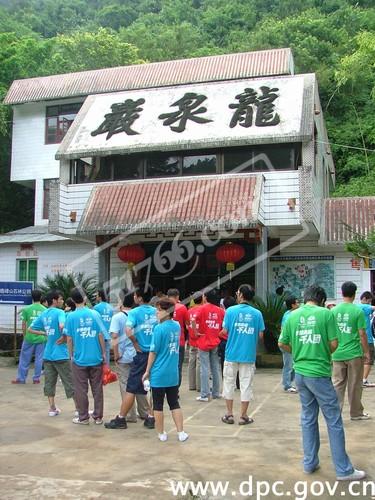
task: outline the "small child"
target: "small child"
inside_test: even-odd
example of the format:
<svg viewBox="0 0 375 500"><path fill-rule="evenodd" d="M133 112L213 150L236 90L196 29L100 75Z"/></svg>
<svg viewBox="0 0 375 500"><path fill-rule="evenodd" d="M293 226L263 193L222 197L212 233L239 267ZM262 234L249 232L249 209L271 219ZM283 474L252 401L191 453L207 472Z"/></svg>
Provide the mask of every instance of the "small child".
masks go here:
<svg viewBox="0 0 375 500"><path fill-rule="evenodd" d="M179 402L179 374L178 370L179 356L179 346L180 326L177 322L172 320L174 309L174 303L167 297L162 297L157 303L157 314L159 322L153 329L151 344L146 371L142 377L142 381L148 380L151 374L150 382L155 420L155 425L158 432L158 437L161 442L167 441L168 436L164 429L164 423L163 404L166 395L168 403L178 434L178 440L182 442L187 440L189 436L183 429L183 417Z"/></svg>

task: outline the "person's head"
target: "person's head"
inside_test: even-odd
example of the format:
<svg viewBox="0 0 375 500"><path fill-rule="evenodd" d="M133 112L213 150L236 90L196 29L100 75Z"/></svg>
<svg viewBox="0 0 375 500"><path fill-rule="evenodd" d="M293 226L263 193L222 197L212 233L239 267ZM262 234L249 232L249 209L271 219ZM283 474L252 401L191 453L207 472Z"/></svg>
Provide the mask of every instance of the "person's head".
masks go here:
<svg viewBox="0 0 375 500"><path fill-rule="evenodd" d="M119 303L120 307L125 307L123 308L131 309L134 305L134 294L129 292L127 289L122 289L119 294Z"/></svg>
<svg viewBox="0 0 375 500"><path fill-rule="evenodd" d="M353 299L354 300L357 289L357 288L356 284L350 281L346 281L348 282L344 282L341 287L342 295L345 298Z"/></svg>
<svg viewBox="0 0 375 500"><path fill-rule="evenodd" d="M64 302L62 293L60 291L56 290L50 290L46 295L46 299L48 307L55 307L62 308Z"/></svg>
<svg viewBox="0 0 375 500"><path fill-rule="evenodd" d="M296 297L292 295L290 295L285 299L285 303L287 310L293 310L297 308L298 308L298 301Z"/></svg>
<svg viewBox="0 0 375 500"><path fill-rule="evenodd" d="M74 302L76 305L80 305L84 304L85 299L84 295L79 288L73 288L71 292L71 297Z"/></svg>
<svg viewBox="0 0 375 500"><path fill-rule="evenodd" d="M368 291L366 291L362 293L360 297L361 302L364 303L371 304L373 297L372 293Z"/></svg>
<svg viewBox="0 0 375 500"><path fill-rule="evenodd" d="M96 302L98 303L103 302L107 302L107 296L105 291L103 290L105 289L99 289L96 294Z"/></svg>
<svg viewBox="0 0 375 500"><path fill-rule="evenodd" d="M35 303L36 302L41 302L42 294L41 290L35 289L31 292L32 301Z"/></svg>
<svg viewBox="0 0 375 500"><path fill-rule="evenodd" d="M171 288L167 290L167 297L175 303L176 303L180 300L179 299L180 294L178 289L174 288Z"/></svg>
<svg viewBox="0 0 375 500"><path fill-rule="evenodd" d="M247 284L244 284L239 286L237 293L236 291L237 302L249 302L253 299L255 295L255 291L253 287L252 286Z"/></svg>
<svg viewBox="0 0 375 500"><path fill-rule="evenodd" d="M236 305L236 299L234 297L230 296L226 296L223 300L223 303L224 309L227 309L232 306Z"/></svg>
<svg viewBox="0 0 375 500"><path fill-rule="evenodd" d="M312 285L312 286L307 287L304 292L304 301L305 303L310 302L312 302L319 306L323 307L327 297L325 290L321 287L316 285Z"/></svg>
<svg viewBox="0 0 375 500"><path fill-rule="evenodd" d="M48 305L47 300L45 295L42 295L40 302L43 306L48 307Z"/></svg>
<svg viewBox="0 0 375 500"><path fill-rule="evenodd" d="M160 297L156 304L157 310L157 317L160 323L161 322L173 318L174 311L175 307L175 303L171 298L167 296L162 296L164 297Z"/></svg>
<svg viewBox="0 0 375 500"><path fill-rule="evenodd" d="M137 286L134 291L134 303L138 305L144 303L149 303L151 299L153 294L153 290L151 286L152 285L147 285L144 283Z"/></svg>
<svg viewBox="0 0 375 500"><path fill-rule="evenodd" d="M194 295L193 293L192 298L195 304L197 305L201 305L203 300L203 293L200 291L196 291L198 292L194 292Z"/></svg>
<svg viewBox="0 0 375 500"><path fill-rule="evenodd" d="M70 297L66 299L65 304L65 311L75 311L76 309L76 305L72 298Z"/></svg>
<svg viewBox="0 0 375 500"><path fill-rule="evenodd" d="M218 290L214 289L211 289L204 292L204 296L205 302L218 306L219 306L220 302L220 294Z"/></svg>

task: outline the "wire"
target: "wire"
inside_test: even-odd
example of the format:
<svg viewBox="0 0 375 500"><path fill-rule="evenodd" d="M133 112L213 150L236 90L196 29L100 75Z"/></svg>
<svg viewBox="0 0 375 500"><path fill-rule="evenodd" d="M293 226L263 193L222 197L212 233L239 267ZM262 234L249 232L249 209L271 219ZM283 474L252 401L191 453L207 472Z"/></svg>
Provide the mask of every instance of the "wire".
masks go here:
<svg viewBox="0 0 375 500"><path fill-rule="evenodd" d="M375 151L375 149L371 149L360 147L353 146L342 144L335 143L318 140L316 140L313 142L320 143L330 145L332 145L346 148L353 149L370 152L374 153Z"/></svg>

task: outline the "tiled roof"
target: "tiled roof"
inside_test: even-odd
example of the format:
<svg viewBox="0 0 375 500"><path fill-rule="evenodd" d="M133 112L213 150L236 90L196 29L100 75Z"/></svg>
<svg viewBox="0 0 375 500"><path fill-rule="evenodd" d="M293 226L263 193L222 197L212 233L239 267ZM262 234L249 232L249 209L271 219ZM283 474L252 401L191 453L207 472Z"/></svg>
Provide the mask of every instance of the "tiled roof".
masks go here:
<svg viewBox="0 0 375 500"><path fill-rule="evenodd" d="M371 230L375 228L375 197L354 197L352 198L332 198L325 200L325 227L324 242L327 243L339 244L352 239L353 234L347 226L351 228L356 232L366 237Z"/></svg>
<svg viewBox="0 0 375 500"><path fill-rule="evenodd" d="M30 243L38 243L62 241L69 239L48 232L48 226L31 226L6 233L0 235L0 245L7 244Z"/></svg>
<svg viewBox="0 0 375 500"><path fill-rule="evenodd" d="M4 100L4 104L16 104L28 102L83 96L94 94L193 83L237 79L261 76L286 75L294 73L292 52L289 48L282 48L253 52L229 54L205 57L109 68L73 73L17 80L13 82Z"/></svg>
<svg viewBox="0 0 375 500"><path fill-rule="evenodd" d="M165 179L104 184L94 187L78 228L77 234L116 234L128 231L135 232L153 232L158 230L177 231L183 230L222 229L254 226L257 222L263 175L204 176L195 178Z"/></svg>

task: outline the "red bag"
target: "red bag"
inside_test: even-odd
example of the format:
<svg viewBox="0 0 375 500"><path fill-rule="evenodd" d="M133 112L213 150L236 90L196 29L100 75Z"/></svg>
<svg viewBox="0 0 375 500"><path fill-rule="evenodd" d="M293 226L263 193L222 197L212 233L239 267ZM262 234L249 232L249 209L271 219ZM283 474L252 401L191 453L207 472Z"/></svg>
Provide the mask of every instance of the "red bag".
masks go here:
<svg viewBox="0 0 375 500"><path fill-rule="evenodd" d="M108 365L104 365L103 368L102 381L103 385L106 385L110 383L114 382L118 380L118 378L116 373L112 371Z"/></svg>

